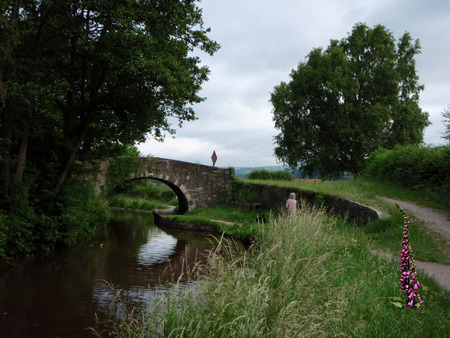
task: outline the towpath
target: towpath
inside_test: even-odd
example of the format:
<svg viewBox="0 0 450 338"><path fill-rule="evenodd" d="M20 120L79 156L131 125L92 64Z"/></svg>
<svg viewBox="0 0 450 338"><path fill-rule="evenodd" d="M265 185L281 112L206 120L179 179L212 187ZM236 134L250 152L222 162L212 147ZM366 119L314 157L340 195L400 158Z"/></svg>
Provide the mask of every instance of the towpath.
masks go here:
<svg viewBox="0 0 450 338"><path fill-rule="evenodd" d="M384 197L379 197L390 203L396 203L411 214L418 220L423 222L424 226L441 234L446 240L448 245L450 246L450 214L444 211L420 206L414 203L402 201ZM422 270L429 275L435 278L436 281L444 288L448 291L450 291L450 265L441 264L432 262L428 262L416 260L416 266L418 270ZM396 258L389 254L377 252L380 255L391 259Z"/></svg>

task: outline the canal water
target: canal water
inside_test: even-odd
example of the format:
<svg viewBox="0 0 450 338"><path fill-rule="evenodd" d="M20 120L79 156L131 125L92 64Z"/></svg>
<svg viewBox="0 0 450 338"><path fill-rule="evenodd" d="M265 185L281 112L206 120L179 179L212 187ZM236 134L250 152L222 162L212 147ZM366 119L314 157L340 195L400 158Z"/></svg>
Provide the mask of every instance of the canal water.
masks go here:
<svg viewBox="0 0 450 338"><path fill-rule="evenodd" d="M93 334L85 328L96 327L95 317L98 316L100 322L119 319L125 311L151 300L153 293L152 288L156 286L164 292L170 292L172 281L177 280L186 265L193 266L197 260L202 260L213 245L205 233L189 232L155 227L152 214L124 212L115 212L110 224L100 235L90 242L71 249L58 252L49 257L36 258L17 267L0 270L0 337L89 337ZM120 294L120 303L114 298L118 290L122 290Z"/></svg>

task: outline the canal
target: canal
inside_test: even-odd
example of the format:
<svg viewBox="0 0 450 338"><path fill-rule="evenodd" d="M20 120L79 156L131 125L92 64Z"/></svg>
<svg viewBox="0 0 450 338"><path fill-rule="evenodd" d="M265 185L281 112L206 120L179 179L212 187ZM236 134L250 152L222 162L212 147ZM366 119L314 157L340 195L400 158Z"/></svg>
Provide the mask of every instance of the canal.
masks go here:
<svg viewBox="0 0 450 338"><path fill-rule="evenodd" d="M88 243L44 257L37 257L19 266L0 270L0 337L90 337L92 334L87 327L96 327L96 315L101 323L119 320L125 311L151 301L155 286L164 292L170 292L172 280L177 280L186 265L194 266L196 260L202 260L212 247L207 234L203 233L158 228L154 224L153 215L127 212L114 212L110 225L93 240ZM120 289L120 302L114 297Z"/></svg>

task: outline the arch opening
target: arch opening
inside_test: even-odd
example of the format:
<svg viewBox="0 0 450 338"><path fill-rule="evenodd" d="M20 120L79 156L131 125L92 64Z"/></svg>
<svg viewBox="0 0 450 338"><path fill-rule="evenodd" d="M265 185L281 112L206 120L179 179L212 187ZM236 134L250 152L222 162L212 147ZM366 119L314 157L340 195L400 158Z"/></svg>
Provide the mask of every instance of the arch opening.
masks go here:
<svg viewBox="0 0 450 338"><path fill-rule="evenodd" d="M179 187L171 182L163 179L152 177L148 177L148 179L155 180L163 183L167 185L174 192L177 197L178 201L178 212L179 214L183 214L189 211L189 203L187 197Z"/></svg>
<svg viewBox="0 0 450 338"><path fill-rule="evenodd" d="M183 192L180 187L169 181L151 176L147 176L149 177L142 177L131 179L128 182L136 181L141 180L152 180L160 182L164 184L170 188L176 196L178 201L178 214L183 214L189 211L189 202L186 196Z"/></svg>

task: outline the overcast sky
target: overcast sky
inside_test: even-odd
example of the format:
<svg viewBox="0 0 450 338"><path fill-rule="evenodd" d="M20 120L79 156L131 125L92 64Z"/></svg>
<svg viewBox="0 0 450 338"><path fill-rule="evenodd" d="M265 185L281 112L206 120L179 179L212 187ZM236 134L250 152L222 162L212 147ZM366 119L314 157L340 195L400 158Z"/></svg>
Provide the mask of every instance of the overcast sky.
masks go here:
<svg viewBox="0 0 450 338"><path fill-rule="evenodd" d="M443 144L442 134L444 130L442 113L450 104L450 1L446 0L242 0L204 0L198 4L202 8L205 27L211 27L210 38L221 44L221 48L212 58L205 53L200 55L204 64L209 66L211 73L200 94L206 101L194 106L198 120L185 123L182 128L178 128L174 138L168 135L163 143L151 140L137 146L142 154L208 165L212 165L211 156L215 150L218 158L216 165L220 167L266 166L279 164L273 155L274 149L273 137L278 134L272 119L272 107L269 101L270 94L281 81L290 82L290 71L304 61L309 52L316 47L327 47L331 39L343 39L349 34L356 23L362 22L372 27L380 23L392 32L397 41L406 31L410 33L413 39L420 39L421 54L416 57L418 76L425 89L420 96L420 107L429 113L432 125L425 130L425 144Z"/></svg>

